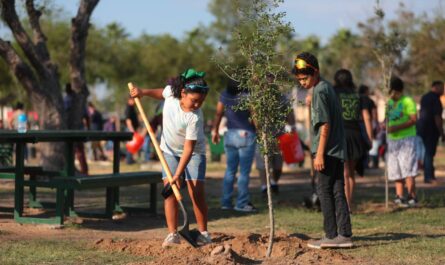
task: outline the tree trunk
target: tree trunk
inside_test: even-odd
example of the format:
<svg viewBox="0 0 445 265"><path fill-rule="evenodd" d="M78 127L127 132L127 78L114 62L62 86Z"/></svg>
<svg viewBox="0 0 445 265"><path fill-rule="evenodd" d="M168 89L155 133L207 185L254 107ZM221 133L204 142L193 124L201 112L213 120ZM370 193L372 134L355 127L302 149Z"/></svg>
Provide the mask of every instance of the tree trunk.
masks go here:
<svg viewBox="0 0 445 265"><path fill-rule="evenodd" d="M22 59L10 43L0 38L0 55L8 65L12 73L25 90L34 108L39 115L39 121L40 129L53 130L67 129L65 118L62 95L59 82L59 75L57 67L51 60L46 43L46 37L41 30L39 20L42 12L36 9L33 0L26 0L26 10L32 31L32 39L23 27L15 9L15 0L1 0L1 15L3 20L10 29L18 45L29 63ZM86 85L83 63L85 46L90 16L99 0L82 0L80 5L78 14L74 20L83 22L76 27L73 33L80 31L82 38L72 38L80 43L72 46L72 61L76 61L74 69L78 69L77 65L83 66L74 79L75 89L83 94L78 104L77 100L73 112L78 114L72 121L76 124L80 124L82 111L88 91ZM59 155L65 151L62 144L51 143L42 145L42 165L46 168L60 170L64 165L63 156ZM75 49L78 45L81 49Z"/></svg>
<svg viewBox="0 0 445 265"><path fill-rule="evenodd" d="M270 228L269 235L269 242L266 254L266 257L270 257L272 252L273 246L275 228L274 221L274 209L273 205L271 189L270 180L270 169L268 153L267 146L268 148L267 135L263 131L262 135L263 143L266 149L265 148L264 160L266 173L267 193L268 198L269 218L269 224Z"/></svg>

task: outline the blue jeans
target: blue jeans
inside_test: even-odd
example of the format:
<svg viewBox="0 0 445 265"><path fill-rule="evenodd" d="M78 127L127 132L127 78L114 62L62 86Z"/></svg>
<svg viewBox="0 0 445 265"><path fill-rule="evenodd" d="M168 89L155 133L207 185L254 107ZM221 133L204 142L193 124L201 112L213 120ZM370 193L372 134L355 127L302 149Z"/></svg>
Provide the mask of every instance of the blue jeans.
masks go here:
<svg viewBox="0 0 445 265"><path fill-rule="evenodd" d="M148 134L144 139L144 144L143 142L142 150L144 154L144 160L146 161L150 161L151 145L150 147L151 140Z"/></svg>
<svg viewBox="0 0 445 265"><path fill-rule="evenodd" d="M223 207L232 207L232 199L234 191L234 184L238 168L238 165L240 168L240 174L237 181L238 193L236 204L236 207L242 208L250 202L250 197L248 189L251 169L255 153L256 143L256 134L250 131L235 129L229 129L224 136L224 145L227 161L227 166L223 182L223 191L221 203Z"/></svg>
<svg viewBox="0 0 445 265"><path fill-rule="evenodd" d="M185 169L182 177L187 181L191 180L200 181L205 181L206 165L206 156L198 154L193 154ZM181 157L173 155L163 152L164 157L172 174L175 174ZM167 179L167 174L163 168L162 173L162 179Z"/></svg>

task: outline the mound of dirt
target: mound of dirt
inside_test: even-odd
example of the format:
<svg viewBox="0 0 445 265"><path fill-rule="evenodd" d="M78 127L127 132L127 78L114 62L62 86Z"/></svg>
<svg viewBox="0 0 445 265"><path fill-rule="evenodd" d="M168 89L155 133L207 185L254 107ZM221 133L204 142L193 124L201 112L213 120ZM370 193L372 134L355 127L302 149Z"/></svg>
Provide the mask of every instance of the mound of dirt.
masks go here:
<svg viewBox="0 0 445 265"><path fill-rule="evenodd" d="M94 242L95 247L104 250L112 252L118 251L130 253L134 255L149 256L154 258L152 262L137 264L195 264L199 265L216 264L297 264L336 264L357 263L353 258L332 250L314 250L306 248L306 242L298 237L281 234L275 237L275 240L271 258L265 258L268 242L268 236L259 234L233 234L213 233L213 243L196 249L183 242L180 245L166 249L161 248L161 242L151 239L143 240L121 239L123 240L105 239L101 239Z"/></svg>

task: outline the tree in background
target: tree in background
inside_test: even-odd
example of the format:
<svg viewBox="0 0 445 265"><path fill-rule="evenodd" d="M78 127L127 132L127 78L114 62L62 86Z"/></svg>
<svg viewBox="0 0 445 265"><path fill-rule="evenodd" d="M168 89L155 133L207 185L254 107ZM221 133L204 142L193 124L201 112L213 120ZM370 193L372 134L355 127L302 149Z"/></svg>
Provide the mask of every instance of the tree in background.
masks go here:
<svg viewBox="0 0 445 265"><path fill-rule="evenodd" d="M65 113L63 106L63 100L60 85L59 67L51 58L47 43L47 38L42 29L40 19L45 11L43 7L36 7L34 0L26 0L25 7L30 30L26 31L16 9L16 4L14 0L1 0L0 4L2 19L11 31L19 47L13 47L10 42L0 38L0 54L17 80L24 89L33 106L40 115L40 128L54 130L66 128ZM69 55L70 81L75 92L71 116L74 128L81 128L81 111L85 107L86 99L89 94L85 78L85 49L90 17L99 0L81 0L76 16L71 21L70 51ZM63 162L60 158L62 145L49 144L44 147L42 154L44 168L60 168Z"/></svg>
<svg viewBox="0 0 445 265"><path fill-rule="evenodd" d="M258 138L264 156L266 171L267 186L270 226L270 237L266 256L270 257L272 251L274 234L274 218L273 205L270 188L269 156L277 151L277 144L276 133L283 128L290 110L283 101L283 93L281 89L289 85L287 72L280 62L280 55L277 49L280 39L290 35L292 30L289 24L283 22L284 13L273 13L273 9L283 2L279 0L252 0L249 6L237 8L241 23L235 29L234 44L238 51L235 55L240 57L242 64L233 65L234 61L220 64L222 68L231 78L240 82L240 86L248 89L248 96L240 103L239 108L250 110L253 121L256 126Z"/></svg>

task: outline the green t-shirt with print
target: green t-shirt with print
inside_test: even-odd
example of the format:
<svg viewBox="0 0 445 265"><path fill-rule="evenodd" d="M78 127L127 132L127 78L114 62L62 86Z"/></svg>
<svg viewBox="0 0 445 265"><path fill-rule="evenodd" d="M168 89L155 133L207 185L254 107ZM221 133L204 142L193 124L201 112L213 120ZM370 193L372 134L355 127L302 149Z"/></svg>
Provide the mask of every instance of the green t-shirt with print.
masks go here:
<svg viewBox="0 0 445 265"><path fill-rule="evenodd" d="M333 88L328 82L321 78L319 82L314 88L311 106L311 128L313 137L312 142L311 153L316 154L320 139L320 126L326 123L328 123L330 127L329 136L326 147L325 154L334 157L341 159L345 159L346 144L344 130L341 107Z"/></svg>
<svg viewBox="0 0 445 265"><path fill-rule="evenodd" d="M389 126L393 126L402 124L408 121L411 115L415 115L417 111L416 108L416 104L414 100L410 97L406 96L402 96L396 103L392 98L388 102L388 114L387 112L388 118ZM416 129L415 125L410 126L410 127L400 130L396 132L388 133L389 139L394 140L398 140L413 136L416 136Z"/></svg>

